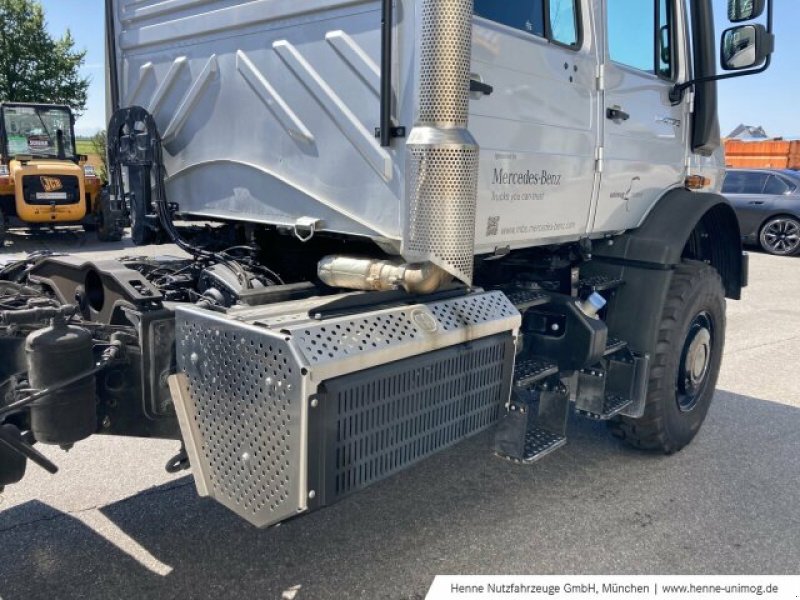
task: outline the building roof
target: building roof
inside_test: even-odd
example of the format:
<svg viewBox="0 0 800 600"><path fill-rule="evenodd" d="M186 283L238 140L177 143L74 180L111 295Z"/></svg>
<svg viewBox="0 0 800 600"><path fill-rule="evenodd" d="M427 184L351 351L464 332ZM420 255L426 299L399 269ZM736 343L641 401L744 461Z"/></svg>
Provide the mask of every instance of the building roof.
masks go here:
<svg viewBox="0 0 800 600"><path fill-rule="evenodd" d="M763 127L741 124L733 130L727 137L731 139L749 140L770 139Z"/></svg>

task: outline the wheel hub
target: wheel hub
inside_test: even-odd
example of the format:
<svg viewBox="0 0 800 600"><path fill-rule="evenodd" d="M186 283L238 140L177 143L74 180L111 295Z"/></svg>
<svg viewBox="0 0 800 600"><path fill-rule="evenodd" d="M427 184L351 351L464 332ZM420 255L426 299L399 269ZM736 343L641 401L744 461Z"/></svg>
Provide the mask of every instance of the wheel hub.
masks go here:
<svg viewBox="0 0 800 600"><path fill-rule="evenodd" d="M712 323L707 313L703 313L695 317L690 327L684 346L678 375L677 400L680 409L684 412L690 411L695 407L704 388L710 368L713 345Z"/></svg>
<svg viewBox="0 0 800 600"><path fill-rule="evenodd" d="M794 254L800 247L800 227L793 219L777 218L767 225L762 233L762 243L767 250L775 254L779 254L783 255Z"/></svg>

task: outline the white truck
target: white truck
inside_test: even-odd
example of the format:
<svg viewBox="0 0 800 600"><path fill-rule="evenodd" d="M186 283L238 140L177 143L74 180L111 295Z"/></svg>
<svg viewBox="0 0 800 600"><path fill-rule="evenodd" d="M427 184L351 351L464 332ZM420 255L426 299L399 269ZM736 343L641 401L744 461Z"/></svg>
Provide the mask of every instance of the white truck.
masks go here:
<svg viewBox="0 0 800 600"><path fill-rule="evenodd" d="M52 471L57 467L35 449L35 442L67 447L95 433L180 439L182 451L168 463L168 471L191 467L199 494L212 497L258 527L327 505L492 425L497 456L530 464L565 444L570 415L608 422L613 434L637 448L673 454L697 434L714 394L725 339L725 298L739 299L748 275L735 214L718 192L723 171L717 116L716 80L764 71L773 48L771 0L731 0L721 46L724 75L716 75L717 54L710 0L107 0L109 152L112 179L106 214L131 221L136 243L169 238L186 256L94 261L80 256L34 256L0 270L0 486L21 480L29 459ZM194 231L176 227L175 219L214 222Z"/></svg>

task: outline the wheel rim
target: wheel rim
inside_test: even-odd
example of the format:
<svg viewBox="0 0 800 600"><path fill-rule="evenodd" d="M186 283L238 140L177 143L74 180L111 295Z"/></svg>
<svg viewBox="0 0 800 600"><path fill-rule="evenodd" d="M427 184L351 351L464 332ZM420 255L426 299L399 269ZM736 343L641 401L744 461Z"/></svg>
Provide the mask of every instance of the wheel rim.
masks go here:
<svg viewBox="0 0 800 600"><path fill-rule="evenodd" d="M683 412L689 412L695 408L707 386L714 347L714 330L712 320L708 312L702 312L693 319L684 343L679 366L676 390L676 398L679 409Z"/></svg>
<svg viewBox="0 0 800 600"><path fill-rule="evenodd" d="M786 255L796 253L800 247L800 223L793 219L789 218L778 218L769 222L763 229L761 235L762 246L768 251L774 254Z"/></svg>

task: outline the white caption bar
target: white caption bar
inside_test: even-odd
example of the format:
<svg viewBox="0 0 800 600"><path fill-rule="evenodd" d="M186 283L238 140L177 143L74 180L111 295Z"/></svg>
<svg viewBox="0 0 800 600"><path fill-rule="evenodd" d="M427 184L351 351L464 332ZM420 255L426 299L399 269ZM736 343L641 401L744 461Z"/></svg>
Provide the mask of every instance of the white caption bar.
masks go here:
<svg viewBox="0 0 800 600"><path fill-rule="evenodd" d="M716 598L723 598L727 600L785 599L800 600L800 576L437 576L425 600L522 600L545 599L596 600L602 598L624 598L628 600L697 600Z"/></svg>

